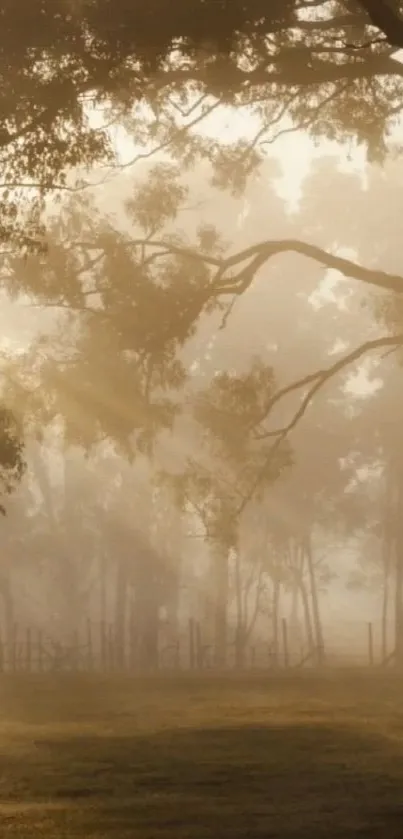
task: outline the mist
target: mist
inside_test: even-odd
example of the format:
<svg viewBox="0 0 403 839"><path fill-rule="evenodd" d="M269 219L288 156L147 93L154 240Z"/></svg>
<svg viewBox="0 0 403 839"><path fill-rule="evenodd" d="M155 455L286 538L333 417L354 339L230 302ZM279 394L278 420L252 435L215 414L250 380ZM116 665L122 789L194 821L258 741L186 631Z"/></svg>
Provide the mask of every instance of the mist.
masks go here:
<svg viewBox="0 0 403 839"><path fill-rule="evenodd" d="M206 657L205 667L246 665L263 667L283 660L284 626L288 625L288 658L314 658L323 643L329 662L368 661L368 623L372 624L378 658L388 653L394 632L394 613L383 616L385 589L393 583L384 566L383 538L376 534L376 505L382 506L387 478L380 451L386 412L400 364L398 355L361 359L327 384L279 450L278 459L237 515L236 509L250 491L265 450L264 380L271 393L331 363L377 332L382 295L296 254L281 254L260 267L242 296L223 295L220 307L204 312L192 326L180 326L194 293L187 266L164 264L145 280L133 244L152 228L154 240L182 241L187 249L199 238L212 253L243 251L264 240L303 240L384 265L398 272L400 247L394 256L393 227L381 208L399 201L400 162L366 167L364 181L360 165L345 167L343 145L311 154L308 168L294 159L295 191L281 192L287 171L280 139L237 195L215 186L212 165L200 161L184 174L156 153L98 186L56 204L49 217L46 254L13 264L12 283L25 291L5 300L2 335L14 381L6 384L16 409L27 399L31 416L26 436L27 471L8 501L3 536L1 636L8 651L3 666L14 666L17 647L23 668L26 643L37 648L33 659L55 666L53 649L66 649L67 667L84 666L90 654L95 669L102 668L106 645L129 671L195 666L193 645L199 643ZM287 423L299 405L300 393L288 395L270 410L269 424L273 429ZM137 378L139 358L149 348L155 383L145 401ZM383 226L382 253L371 256L371 229ZM147 302L147 286L166 291L165 301ZM152 637L153 650L140 651L137 633ZM216 578L217 550L226 566L225 581ZM371 483L356 476L381 463ZM313 576L305 556L307 538L312 554ZM367 419L376 415L377 442ZM160 335L159 305L164 309L164 334ZM143 349L137 340L140 311ZM234 532L224 538L221 529L228 525ZM237 653L240 632L248 636ZM145 264L153 250L143 247Z"/></svg>

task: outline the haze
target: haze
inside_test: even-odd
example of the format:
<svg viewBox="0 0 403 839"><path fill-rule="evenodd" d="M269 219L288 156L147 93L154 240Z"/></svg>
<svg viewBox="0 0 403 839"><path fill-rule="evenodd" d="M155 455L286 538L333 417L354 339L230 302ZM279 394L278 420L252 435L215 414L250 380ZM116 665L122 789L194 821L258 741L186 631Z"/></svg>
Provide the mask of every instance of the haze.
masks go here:
<svg viewBox="0 0 403 839"><path fill-rule="evenodd" d="M101 0L5 0L0 9L0 163L1 393L0 416L0 506L3 550L0 571L0 744L5 763L1 816L7 836L168 839L261 839L265 837L401 837L401 818L395 805L402 785L400 719L403 643L402 264L403 18L398 0L150 0L146 3Z"/></svg>

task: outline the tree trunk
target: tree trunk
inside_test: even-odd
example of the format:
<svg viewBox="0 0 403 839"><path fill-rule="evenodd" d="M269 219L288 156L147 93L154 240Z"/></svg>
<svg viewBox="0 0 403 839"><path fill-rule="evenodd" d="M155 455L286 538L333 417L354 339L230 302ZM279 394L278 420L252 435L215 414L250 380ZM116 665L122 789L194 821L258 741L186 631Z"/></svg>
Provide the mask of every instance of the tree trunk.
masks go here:
<svg viewBox="0 0 403 839"><path fill-rule="evenodd" d="M168 528L166 541L159 544L159 548L163 561L163 566L165 570L163 591L161 597L161 605L164 605L166 610L166 616L171 636L171 641L177 640L179 636L179 622L180 600L181 581L183 565L184 549L184 538L183 533L184 527L182 513L177 509L174 514L169 507L170 523L170 528Z"/></svg>
<svg viewBox="0 0 403 839"><path fill-rule="evenodd" d="M395 566L395 662L398 669L403 669L403 524L402 520L403 510L403 486L402 479L399 475L399 480L397 492L396 519L397 526L396 531Z"/></svg>
<svg viewBox="0 0 403 839"><path fill-rule="evenodd" d="M179 557L175 564L170 564L166 582L161 597L162 604L166 610L166 617L169 639L169 643L174 643L178 640L179 634L179 620L180 598L181 570L181 560Z"/></svg>
<svg viewBox="0 0 403 839"><path fill-rule="evenodd" d="M310 585L312 606L312 611L313 621L316 639L317 655L317 662L320 666L324 664L325 656L324 639L319 606L319 602L316 578L313 560L311 540L309 535L304 542L304 547L307 564Z"/></svg>
<svg viewBox="0 0 403 839"><path fill-rule="evenodd" d="M246 632L246 627L245 623L246 619L244 612L242 592L242 583L239 552L237 551L235 555L235 588L236 610L235 652L235 667L241 669L245 664Z"/></svg>
<svg viewBox="0 0 403 839"><path fill-rule="evenodd" d="M214 655L216 668L221 669L225 668L227 657L227 617L229 582L229 559L227 551L219 548L215 553L214 558L215 594L214 637Z"/></svg>
<svg viewBox="0 0 403 839"><path fill-rule="evenodd" d="M235 666L237 669L241 669L245 667L246 647L246 643L245 630L242 624L237 624L236 628L235 637Z"/></svg>
<svg viewBox="0 0 403 839"><path fill-rule="evenodd" d="M146 620L143 629L143 638L142 640L144 669L148 672L155 672L159 666L159 611L158 602L155 597L150 597L148 604Z"/></svg>
<svg viewBox="0 0 403 839"><path fill-rule="evenodd" d="M288 637L290 644L290 648L293 654L298 650L298 654L301 647L300 600L301 602L301 583L303 571L304 559L304 549L302 544L293 538L289 538L289 545L290 567L292 575L291 607L288 625Z"/></svg>
<svg viewBox="0 0 403 839"><path fill-rule="evenodd" d="M13 594L9 578L3 575L0 579L0 594L3 600L4 630L4 634L0 641L4 639L5 644L4 655L5 660L9 668L13 666L14 649L15 641L15 614Z"/></svg>
<svg viewBox="0 0 403 839"><path fill-rule="evenodd" d="M272 622L272 650L274 667L279 665L279 652L280 648L279 641L279 610L281 590L281 582L275 578L273 586Z"/></svg>
<svg viewBox="0 0 403 839"><path fill-rule="evenodd" d="M289 633L293 650L299 639L299 604L300 584L299 580L300 572L296 567L294 568L291 597L291 606L289 620Z"/></svg>
<svg viewBox="0 0 403 839"><path fill-rule="evenodd" d="M126 640L127 618L128 588L128 580L127 567L125 561L117 559L115 599L115 661L118 669L124 670L126 659Z"/></svg>
<svg viewBox="0 0 403 839"><path fill-rule="evenodd" d="M403 669L403 625L402 604L403 582L403 560L402 541L400 537L399 538L395 558L396 559L395 568L395 651L396 665L399 669Z"/></svg>
<svg viewBox="0 0 403 839"><path fill-rule="evenodd" d="M393 558L393 546L394 542L391 530L390 516L394 513L391 508L392 500L389 487L387 487L386 500L384 518L384 529L382 545L383 583L381 618L381 630L382 660L386 661L388 654L388 622L389 600L390 577Z"/></svg>
<svg viewBox="0 0 403 839"><path fill-rule="evenodd" d="M100 615L100 621L104 626L107 622L108 617L107 600L107 570L108 566L106 552L100 549L99 558L99 589L100 599L99 603Z"/></svg>
<svg viewBox="0 0 403 839"><path fill-rule="evenodd" d="M153 570L146 562L136 576L134 616L137 638L137 665L141 672L153 672L158 669L159 661L159 593Z"/></svg>
<svg viewBox="0 0 403 839"><path fill-rule="evenodd" d="M310 610L308 594L304 580L301 574L299 582L299 591L300 591L303 608L306 635L306 639L310 653L314 651L315 645L312 621Z"/></svg>

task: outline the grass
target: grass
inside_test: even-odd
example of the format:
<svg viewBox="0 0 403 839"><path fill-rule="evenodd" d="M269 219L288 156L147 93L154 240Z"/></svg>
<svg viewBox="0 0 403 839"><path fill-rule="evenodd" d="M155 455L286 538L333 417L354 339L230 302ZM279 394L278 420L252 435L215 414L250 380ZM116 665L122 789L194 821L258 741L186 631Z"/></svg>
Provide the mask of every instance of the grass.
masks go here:
<svg viewBox="0 0 403 839"><path fill-rule="evenodd" d="M0 834L2 838L40 839L236 839L343 839L403 836L403 679L379 674L331 674L320 677L309 673L297 677L233 679L134 680L81 677L5 679L0 682Z"/></svg>

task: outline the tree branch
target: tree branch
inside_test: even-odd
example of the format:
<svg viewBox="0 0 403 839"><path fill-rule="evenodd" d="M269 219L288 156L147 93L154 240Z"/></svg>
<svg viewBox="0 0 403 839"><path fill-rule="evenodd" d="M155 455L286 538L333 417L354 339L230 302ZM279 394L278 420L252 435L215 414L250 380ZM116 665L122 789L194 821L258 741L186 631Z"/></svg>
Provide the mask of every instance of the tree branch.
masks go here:
<svg viewBox="0 0 403 839"><path fill-rule="evenodd" d="M299 89L305 89L332 82L350 81L387 77L403 77L403 64L387 54L370 51L364 54L353 51L346 51L347 61L338 64L328 58L321 59L316 56L314 66L309 63L309 47L306 47L303 61L297 61L293 49L293 60L286 63L282 62L274 55L269 67L266 63L251 70L245 70L235 67L231 68L231 89L233 93L259 86L275 85L282 89L294 86ZM169 70L163 79L163 84L182 85L187 82L198 82L209 89L209 75L205 69L191 68ZM351 17L349 23L354 23Z"/></svg>
<svg viewBox="0 0 403 839"><path fill-rule="evenodd" d="M272 257L282 253L293 252L303 255L320 263L329 269L336 270L345 275L384 290L403 293L403 277L372 269L364 268L351 260L329 253L319 246L292 239L285 239L259 243L223 260L222 265L216 274L214 282L214 289L216 294L242 294L251 284L258 269ZM226 280L224 276L227 271L249 260L251 261L236 276L232 275Z"/></svg>
<svg viewBox="0 0 403 839"><path fill-rule="evenodd" d="M373 25L383 32L386 37L389 44L399 48L403 48L403 20L398 11L395 11L388 0L358 0L359 4L367 13Z"/></svg>
<svg viewBox="0 0 403 839"><path fill-rule="evenodd" d="M358 360L366 353L385 347L393 347L403 346L403 333L392 336L386 336L366 342L340 359L330 366L307 376L278 391L266 406L267 412L287 394L311 384L311 386L305 395L290 421L284 427L265 433L262 437L274 436L276 438L270 450L264 459L264 463L255 478L254 482L238 507L236 513L237 517L243 512L249 502L254 496L262 481L273 458L288 435L296 426L306 412L314 397L332 377L352 363Z"/></svg>
<svg viewBox="0 0 403 839"><path fill-rule="evenodd" d="M176 245L164 239L158 240L140 238L129 241L131 247L143 246L156 250L155 258L162 257L171 254L208 264L217 269L210 287L210 297L228 294L241 295L251 285L257 270L271 258L282 253L296 253L320 263L328 269L336 270L344 275L381 289L403 294L403 276L363 267L353 261L330 253L318 246L294 239L275 240L258 243L226 258L213 256L185 246ZM77 240L73 246L96 250L101 248L96 242ZM226 279L225 274L243 263L249 263L236 275L232 274Z"/></svg>
<svg viewBox="0 0 403 839"><path fill-rule="evenodd" d="M300 406L290 422L285 427L275 430L267 430L256 436L259 440L287 433L292 430L306 411L314 396L330 379L363 356L373 351L386 347L397 348L403 344L403 334L387 336L367 341L340 358L334 364L306 376L278 390L266 405L260 419L254 422L255 427L263 421L276 404L287 395L310 385L311 386L302 401Z"/></svg>

